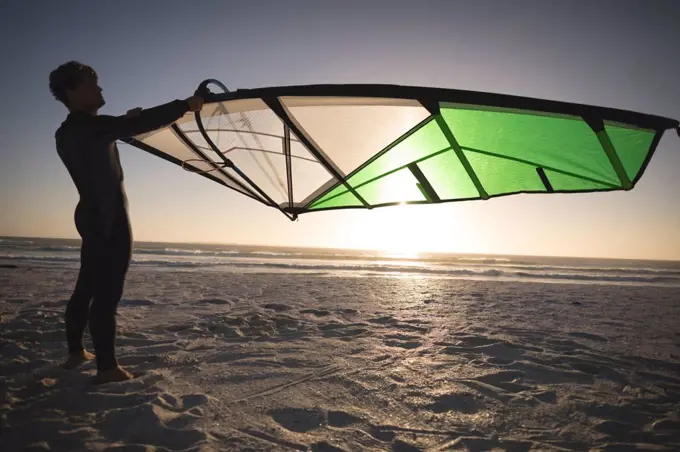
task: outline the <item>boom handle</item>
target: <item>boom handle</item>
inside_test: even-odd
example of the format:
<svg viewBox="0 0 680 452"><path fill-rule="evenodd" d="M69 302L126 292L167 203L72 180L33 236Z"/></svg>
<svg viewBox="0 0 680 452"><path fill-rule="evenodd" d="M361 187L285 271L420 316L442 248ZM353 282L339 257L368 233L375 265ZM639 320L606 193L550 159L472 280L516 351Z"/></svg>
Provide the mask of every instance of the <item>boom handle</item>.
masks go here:
<svg viewBox="0 0 680 452"><path fill-rule="evenodd" d="M212 84L217 86L225 93L229 93L229 89L223 83L216 79L207 79L201 82L196 91L195 94L205 99L209 97L213 94L209 89L208 85Z"/></svg>

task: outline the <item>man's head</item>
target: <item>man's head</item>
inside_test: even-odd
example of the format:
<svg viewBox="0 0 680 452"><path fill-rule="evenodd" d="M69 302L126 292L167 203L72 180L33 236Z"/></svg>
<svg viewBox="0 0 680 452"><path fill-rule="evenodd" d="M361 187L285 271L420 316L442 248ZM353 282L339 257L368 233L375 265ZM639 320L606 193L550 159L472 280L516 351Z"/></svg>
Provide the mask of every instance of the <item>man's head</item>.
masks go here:
<svg viewBox="0 0 680 452"><path fill-rule="evenodd" d="M95 71L90 67L75 61L70 61L60 66L50 73L50 90L55 98L66 106L70 110L75 110L84 111L90 113L95 112L105 104L102 94L102 90L98 84L98 77Z"/></svg>

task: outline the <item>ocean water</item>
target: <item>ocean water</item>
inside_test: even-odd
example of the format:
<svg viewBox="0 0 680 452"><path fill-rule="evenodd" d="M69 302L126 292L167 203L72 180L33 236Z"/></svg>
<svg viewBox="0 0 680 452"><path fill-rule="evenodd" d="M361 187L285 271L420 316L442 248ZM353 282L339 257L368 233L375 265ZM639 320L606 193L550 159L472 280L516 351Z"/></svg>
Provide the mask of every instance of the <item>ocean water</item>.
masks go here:
<svg viewBox="0 0 680 452"><path fill-rule="evenodd" d="M416 255L402 255L373 251L270 247L220 244L193 244L136 242L131 266L160 270L169 269L202 272L210 271L271 273L290 272L334 276L368 276L482 279L542 282L642 285L680 287L680 261L666 261L519 256L453 254L447 253L424 253ZM33 238L0 237L0 266L23 267L63 267L78 268L80 240Z"/></svg>

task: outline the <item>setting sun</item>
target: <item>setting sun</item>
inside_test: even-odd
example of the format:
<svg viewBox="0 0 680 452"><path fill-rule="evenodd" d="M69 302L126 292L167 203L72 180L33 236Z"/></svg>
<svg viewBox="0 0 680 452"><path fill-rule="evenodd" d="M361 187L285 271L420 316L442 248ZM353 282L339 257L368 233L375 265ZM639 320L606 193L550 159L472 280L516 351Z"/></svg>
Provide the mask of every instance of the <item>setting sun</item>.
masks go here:
<svg viewBox="0 0 680 452"><path fill-rule="evenodd" d="M450 236L465 236L469 234L466 223L459 221L451 224L452 209L447 210L445 205L439 206L400 205L382 209L376 209L359 216L361 218L354 217L350 226L351 232L351 241L344 246L351 248L360 248L378 250L385 254L408 258L417 257L418 253L442 251L442 244L440 238L443 234Z"/></svg>

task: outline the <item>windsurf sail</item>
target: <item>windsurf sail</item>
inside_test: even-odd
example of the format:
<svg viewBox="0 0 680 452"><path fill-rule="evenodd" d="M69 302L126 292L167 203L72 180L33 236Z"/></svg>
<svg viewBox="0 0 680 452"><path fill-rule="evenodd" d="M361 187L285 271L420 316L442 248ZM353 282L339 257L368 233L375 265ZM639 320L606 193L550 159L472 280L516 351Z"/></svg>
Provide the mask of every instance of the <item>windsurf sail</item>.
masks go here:
<svg viewBox="0 0 680 452"><path fill-rule="evenodd" d="M201 113L189 113L170 127L124 140L128 143L183 167L267 206L276 208L293 220L301 213L350 208L371 208L402 204L427 204L469 200L480 200L522 193L568 193L631 190L641 178L665 131L674 128L680 133L678 120L624 110L514 96L447 89L386 85L314 85L249 89L230 92L217 80L206 80L198 87L206 101ZM216 85L224 92L212 93L207 87Z"/></svg>

